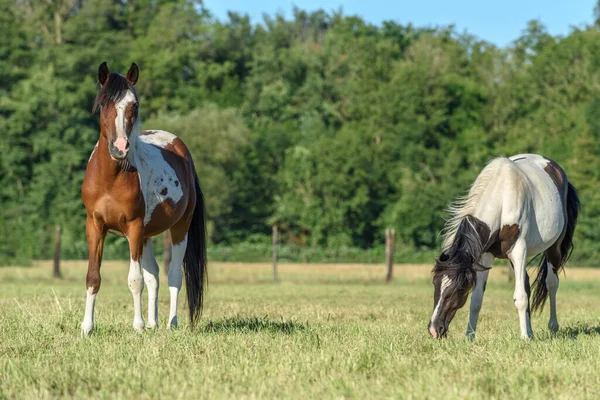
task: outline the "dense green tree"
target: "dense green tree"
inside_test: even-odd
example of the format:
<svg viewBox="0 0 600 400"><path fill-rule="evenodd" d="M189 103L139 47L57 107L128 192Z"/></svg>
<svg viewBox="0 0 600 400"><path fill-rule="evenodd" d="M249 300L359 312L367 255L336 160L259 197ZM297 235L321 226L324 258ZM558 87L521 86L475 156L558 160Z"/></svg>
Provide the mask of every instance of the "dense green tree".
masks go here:
<svg viewBox="0 0 600 400"><path fill-rule="evenodd" d="M283 242L300 247L380 247L386 227L395 227L403 249L428 252L437 247L447 204L465 192L487 161L496 156L536 151L559 162L580 191L584 207L576 237L576 260L595 265L600 254L599 144L600 36L597 5L595 23L558 38L549 34L541 21L531 21L511 45L500 48L467 34L458 34L453 27L420 28L387 21L378 26L340 12L294 10L291 20L280 15L266 16L261 23L252 24L248 16L232 12L220 22L197 0L17 0L1 0L0 34L0 263L51 256L54 225L62 225L64 257L85 257L87 251L79 189L87 161L99 134L98 116L91 114L97 65L106 60L111 70L124 72L133 61L140 66L141 113L147 128L169 130L181 136L191 149L206 197L212 245L267 241L272 223L280 227ZM123 239L111 239L106 248L107 258L125 254Z"/></svg>

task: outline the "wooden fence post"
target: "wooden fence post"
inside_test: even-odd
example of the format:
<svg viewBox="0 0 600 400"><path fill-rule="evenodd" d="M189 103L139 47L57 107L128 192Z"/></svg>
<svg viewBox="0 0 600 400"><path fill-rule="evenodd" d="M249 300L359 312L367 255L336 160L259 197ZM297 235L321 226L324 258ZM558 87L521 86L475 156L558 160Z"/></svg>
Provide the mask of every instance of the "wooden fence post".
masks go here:
<svg viewBox="0 0 600 400"><path fill-rule="evenodd" d="M272 230L272 236L273 258L273 264L272 269L274 282L278 280L277 267L277 261L278 239L278 229L276 225L273 225Z"/></svg>
<svg viewBox="0 0 600 400"><path fill-rule="evenodd" d="M53 264L53 277L55 278L59 278L61 277L60 266L60 259L61 237L61 228L60 226L56 226L55 235L55 248Z"/></svg>
<svg viewBox="0 0 600 400"><path fill-rule="evenodd" d="M172 254L171 237L169 232L165 231L163 234L163 243L164 251L163 255L164 259L164 265L165 273L168 275L170 267L171 260L172 258Z"/></svg>
<svg viewBox="0 0 600 400"><path fill-rule="evenodd" d="M386 228L386 256L387 266L386 283L388 283L392 280L393 274L393 256L395 237L395 229L391 228Z"/></svg>

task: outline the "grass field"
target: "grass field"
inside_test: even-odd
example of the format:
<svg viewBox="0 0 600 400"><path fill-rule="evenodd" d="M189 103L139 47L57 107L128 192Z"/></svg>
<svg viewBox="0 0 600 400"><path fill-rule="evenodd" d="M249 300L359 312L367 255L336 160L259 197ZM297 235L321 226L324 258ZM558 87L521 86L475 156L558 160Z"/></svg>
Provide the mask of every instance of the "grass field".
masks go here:
<svg viewBox="0 0 600 400"><path fill-rule="evenodd" d="M280 265L280 283L271 282L269 264L210 264L209 271L210 282L202 324L193 331L183 322L179 330L170 332L164 328L168 311L168 291L166 284L160 289L159 302L160 329L139 334L132 331L132 300L126 284L128 268L125 262L109 262L102 266L103 280L96 307L96 332L91 338L80 339L79 328L84 312L86 263L69 261L63 264L64 280L51 280L50 264L41 262L30 268L0 268L0 398L92 397L97 398L376 398L599 398L600 392L600 270L568 268L566 277L562 277L558 298L559 334L551 339L546 331L547 311L533 317L535 340L527 341L519 339L518 320L512 301L512 289L501 266L491 271L476 341L464 340L468 306L457 314L446 340L436 341L429 338L426 329L434 301L428 266L397 266L393 283L383 284L384 267L373 265Z"/></svg>

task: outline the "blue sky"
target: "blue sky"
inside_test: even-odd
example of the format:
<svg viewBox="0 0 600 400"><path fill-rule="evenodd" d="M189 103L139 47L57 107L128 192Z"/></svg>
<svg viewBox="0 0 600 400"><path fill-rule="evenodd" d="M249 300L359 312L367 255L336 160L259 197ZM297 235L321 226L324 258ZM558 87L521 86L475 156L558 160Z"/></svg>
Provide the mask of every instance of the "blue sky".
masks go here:
<svg viewBox="0 0 600 400"><path fill-rule="evenodd" d="M335 0L297 0L293 1L283 0L279 1L269 0L204 0L204 6L220 19L226 19L228 9L249 14L254 23L262 21L263 12L272 15L280 11L289 18L292 14L293 6L310 11L322 8L326 10L336 10L342 7L346 15L353 14L359 15L371 23L378 24L382 21L391 19L403 24L412 23L416 26L433 26L454 24L460 32L466 31L481 38L501 46L507 45L519 36L529 20L539 18L553 35L567 35L571 26L580 26L593 23L593 10L597 0L502 0L498 1L482 0L350 0L343 1Z"/></svg>

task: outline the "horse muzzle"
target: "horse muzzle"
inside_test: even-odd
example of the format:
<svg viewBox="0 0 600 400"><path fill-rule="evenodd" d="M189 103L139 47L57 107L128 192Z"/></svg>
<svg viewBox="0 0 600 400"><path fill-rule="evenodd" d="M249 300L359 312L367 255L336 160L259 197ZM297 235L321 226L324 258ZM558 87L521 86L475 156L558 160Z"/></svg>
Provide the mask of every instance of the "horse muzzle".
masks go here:
<svg viewBox="0 0 600 400"><path fill-rule="evenodd" d="M443 326L443 324L432 324L431 321L428 325L428 331L432 338L437 339L441 339L445 337L448 330L447 327ZM438 326L435 325L440 325Z"/></svg>
<svg viewBox="0 0 600 400"><path fill-rule="evenodd" d="M114 140L109 142L109 150L111 157L118 160L122 160L126 157L130 147L129 139L119 137Z"/></svg>

